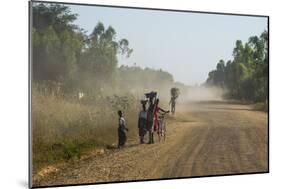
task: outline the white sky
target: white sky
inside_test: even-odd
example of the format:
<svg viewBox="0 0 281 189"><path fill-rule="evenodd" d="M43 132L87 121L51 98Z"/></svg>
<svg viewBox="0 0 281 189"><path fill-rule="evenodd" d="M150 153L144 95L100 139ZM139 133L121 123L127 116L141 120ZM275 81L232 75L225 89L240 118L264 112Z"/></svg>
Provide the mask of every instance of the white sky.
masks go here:
<svg viewBox="0 0 281 189"><path fill-rule="evenodd" d="M98 21L101 21L107 28L110 24L117 32L117 39L126 38L130 41L130 46L134 51L129 59L119 57L119 64L132 65L135 63L139 66L160 69L160 68L173 74L175 80L190 85L203 83L207 78L208 72L215 68L218 61L221 59L227 60L232 58L232 52L236 40L239 39L246 42L250 36L259 35L267 28L267 18L262 17L233 16L196 13L161 11L114 8L88 6L70 5L71 10L79 15L75 23L84 29L91 33Z"/></svg>

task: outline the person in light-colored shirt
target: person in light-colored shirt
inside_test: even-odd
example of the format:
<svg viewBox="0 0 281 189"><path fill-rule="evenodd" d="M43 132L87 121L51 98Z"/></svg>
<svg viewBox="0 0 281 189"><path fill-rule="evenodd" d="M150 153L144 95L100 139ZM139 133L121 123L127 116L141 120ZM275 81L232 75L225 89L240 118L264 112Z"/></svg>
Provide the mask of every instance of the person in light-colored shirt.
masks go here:
<svg viewBox="0 0 281 189"><path fill-rule="evenodd" d="M118 148L120 148L124 146L126 142L127 138L126 134L128 130L128 128L126 126L125 120L123 116L123 113L120 109L118 112L119 119L118 122Z"/></svg>

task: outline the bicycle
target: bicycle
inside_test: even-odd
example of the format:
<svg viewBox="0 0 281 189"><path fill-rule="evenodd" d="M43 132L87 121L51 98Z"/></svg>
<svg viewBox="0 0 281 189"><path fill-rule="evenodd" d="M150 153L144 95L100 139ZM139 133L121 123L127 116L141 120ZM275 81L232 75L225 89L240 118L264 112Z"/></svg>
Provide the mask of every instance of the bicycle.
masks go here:
<svg viewBox="0 0 281 189"><path fill-rule="evenodd" d="M170 112L168 111L169 112L161 113L160 114L158 117L158 123L159 123L157 132L159 141L160 143L162 139L165 141L166 137L166 124L165 115Z"/></svg>

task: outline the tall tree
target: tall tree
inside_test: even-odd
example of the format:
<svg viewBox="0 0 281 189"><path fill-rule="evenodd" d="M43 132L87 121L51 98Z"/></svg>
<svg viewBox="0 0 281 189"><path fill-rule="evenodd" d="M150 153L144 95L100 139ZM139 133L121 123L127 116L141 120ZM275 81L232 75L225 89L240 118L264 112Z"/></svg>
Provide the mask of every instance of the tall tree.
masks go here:
<svg viewBox="0 0 281 189"><path fill-rule="evenodd" d="M254 36L250 37L247 43L243 44L241 40L237 40L235 46L233 50L233 61L228 61L225 67L222 59L217 65L216 70L211 71L206 82L213 85L220 86L222 81L228 90L228 96L232 98L241 99L252 101L267 101L268 95L267 93L268 89L268 35L267 30L260 35L260 37Z"/></svg>
<svg viewBox="0 0 281 189"><path fill-rule="evenodd" d="M79 75L84 78L80 84L84 90L90 91L88 90L103 90L105 86L110 88L115 86L117 77L117 72L116 74L117 66L117 56L119 53L125 55L129 57L133 50L129 48L129 43L127 39L116 40L116 33L114 29L110 25L107 29L100 21L95 27L93 31L87 39L87 47L84 51L79 63Z"/></svg>
<svg viewBox="0 0 281 189"><path fill-rule="evenodd" d="M76 26L73 23L77 15L71 13L69 8L63 5L55 4L40 3L38 4L34 4L33 9L33 78L38 81L47 80L57 81L62 82L67 79L71 77L77 68L77 60L81 52L83 46L84 36L81 30Z"/></svg>

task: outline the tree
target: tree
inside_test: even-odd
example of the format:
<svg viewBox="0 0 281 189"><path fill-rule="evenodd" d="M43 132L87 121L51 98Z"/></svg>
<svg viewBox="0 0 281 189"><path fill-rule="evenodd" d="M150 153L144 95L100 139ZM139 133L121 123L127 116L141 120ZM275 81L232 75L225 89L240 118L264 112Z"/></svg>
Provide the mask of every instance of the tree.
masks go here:
<svg viewBox="0 0 281 189"><path fill-rule="evenodd" d="M131 67L123 65L119 67L118 72L120 80L121 85L120 88L125 91L130 91L139 94L143 94L144 92L151 91L153 90L163 94L163 93L167 92L173 84L174 82L173 76L169 73L160 69L158 70L153 69L149 68L144 68L144 69L135 65L136 66L131 66Z"/></svg>
<svg viewBox="0 0 281 189"><path fill-rule="evenodd" d="M211 71L206 82L209 85L215 85L221 87L225 86L228 90L228 96L232 98L245 100L252 101L267 101L268 95L267 96L268 84L268 35L267 30L260 35L260 37L254 36L250 37L247 43L243 44L241 40L237 40L235 46L233 50L233 60L226 63L225 67L223 59L218 63L216 69Z"/></svg>
<svg viewBox="0 0 281 189"><path fill-rule="evenodd" d="M87 39L87 47L84 51L79 63L79 75L84 78L81 83L80 83L83 89L88 91L93 89L98 91L102 89L106 86L110 88L116 86L117 72L117 54L127 55L125 57L129 57L133 50L129 48L129 41L126 39L122 39L119 41L116 40L116 33L114 29L110 25L107 29L100 21L95 27L93 31Z"/></svg>
<svg viewBox="0 0 281 189"><path fill-rule="evenodd" d="M82 90L86 93L102 91L106 86L111 87L116 86L117 74L117 53L129 57L133 50L129 46L129 41L126 39L117 40L115 30L110 25L107 29L100 21L95 27L93 31L89 36L80 28L73 24L78 15L71 13L70 8L66 6L58 4L40 3L33 3L33 10L33 80L37 82L43 82L58 83L63 86L64 92L78 92Z"/></svg>
<svg viewBox="0 0 281 189"><path fill-rule="evenodd" d="M51 4L41 3L33 5L33 79L37 81L51 80L52 81L63 82L72 77L77 67L77 60L83 47L84 36L81 30L79 30L77 26L73 25L73 21L75 20L77 15L70 13L70 9L65 6L57 4Z"/></svg>

